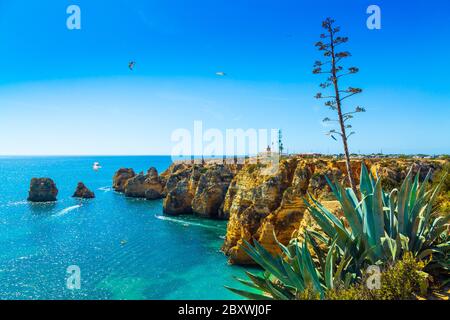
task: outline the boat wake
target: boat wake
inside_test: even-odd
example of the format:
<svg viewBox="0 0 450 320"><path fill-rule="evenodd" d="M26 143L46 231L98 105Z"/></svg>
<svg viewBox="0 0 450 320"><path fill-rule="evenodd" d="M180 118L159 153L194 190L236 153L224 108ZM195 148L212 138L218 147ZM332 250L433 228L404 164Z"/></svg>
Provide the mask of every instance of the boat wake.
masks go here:
<svg viewBox="0 0 450 320"><path fill-rule="evenodd" d="M176 223L181 224L186 227L191 226L206 228L210 229L214 229L223 231L224 229L220 227L216 226L208 225L200 223L183 220L170 217L167 216L155 215L156 218L160 220L168 221Z"/></svg>
<svg viewBox="0 0 450 320"><path fill-rule="evenodd" d="M106 192L108 192L112 191L112 188L108 186L104 186L106 187L102 187L98 188L98 190Z"/></svg>
<svg viewBox="0 0 450 320"><path fill-rule="evenodd" d="M5 204L1 205L0 206L1 207L11 207L24 205L28 204L28 201L24 200L20 200L22 201L11 201Z"/></svg>
<svg viewBox="0 0 450 320"><path fill-rule="evenodd" d="M62 210L55 214L54 217L59 217L64 215L72 211L81 207L81 205L76 205L69 207Z"/></svg>

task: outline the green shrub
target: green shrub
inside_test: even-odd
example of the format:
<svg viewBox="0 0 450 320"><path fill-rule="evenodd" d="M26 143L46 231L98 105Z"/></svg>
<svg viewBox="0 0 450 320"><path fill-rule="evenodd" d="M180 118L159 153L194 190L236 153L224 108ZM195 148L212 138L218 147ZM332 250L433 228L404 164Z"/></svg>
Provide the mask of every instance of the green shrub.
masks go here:
<svg viewBox="0 0 450 320"><path fill-rule="evenodd" d="M326 295L327 299L334 300L408 300L415 299L420 295L425 296L427 291L429 275L423 271L425 264L423 261L417 261L411 253L405 253L402 260L397 261L393 266L387 268L381 275L381 288L370 290L363 281L346 289L339 289L329 290Z"/></svg>
<svg viewBox="0 0 450 320"><path fill-rule="evenodd" d="M440 170L436 172L433 178L433 186L437 186L441 180L442 184L441 192L437 199L437 209L441 214L446 215L450 214L450 173L450 162L447 162Z"/></svg>

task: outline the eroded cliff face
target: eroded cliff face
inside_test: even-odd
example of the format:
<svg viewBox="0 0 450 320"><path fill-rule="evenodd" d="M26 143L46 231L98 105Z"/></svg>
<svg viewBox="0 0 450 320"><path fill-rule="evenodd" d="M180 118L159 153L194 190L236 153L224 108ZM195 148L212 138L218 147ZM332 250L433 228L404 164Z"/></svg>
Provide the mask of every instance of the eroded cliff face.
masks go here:
<svg viewBox="0 0 450 320"><path fill-rule="evenodd" d="M125 189L125 185L129 179L135 176L135 173L133 169L129 168L121 168L114 174L113 179L113 189L118 192L124 192Z"/></svg>
<svg viewBox="0 0 450 320"><path fill-rule="evenodd" d="M230 263L241 264L254 264L243 249L244 240L251 242L255 239L273 254L280 252L274 236L283 244L287 244L292 237L302 237L306 228L316 228L303 200L310 194L319 200L330 210L339 214L340 206L332 194L325 177L339 181L348 186L345 162L331 159L315 159L296 157L284 158L276 167L270 163L249 163L242 165L211 163L200 164L182 163L175 163L159 176L153 167L145 174L141 173L136 175L132 169L121 169L115 174L113 185L115 190L123 192L128 196L146 198L150 200L164 197L163 206L164 213L170 215L193 214L206 218L221 219L229 219L225 241L222 249L229 258ZM366 165L383 180L383 186L387 189L397 187L412 166L414 173L421 169L422 179L429 170L433 171L442 167L443 163L436 161L388 159L380 160L365 160ZM351 164L357 183L361 167L361 160L354 160Z"/></svg>
<svg viewBox="0 0 450 320"><path fill-rule="evenodd" d="M146 198L152 200L162 198L162 194L164 186L163 180L159 178L157 171L154 167L151 167L145 175L142 172L137 175L135 175L130 178L125 182L123 187L124 193L127 197Z"/></svg>
<svg viewBox="0 0 450 320"><path fill-rule="evenodd" d="M270 170L267 165L248 164L235 177L231 183L225 198L223 212L230 217L224 244L222 249L229 258L230 263L241 264L252 264L253 262L243 249L244 240L251 242L255 239L273 254L280 252L274 237L274 233L280 243L287 244L292 237L302 237L303 232L306 227L315 228L314 224L307 210L303 199L308 197L308 193L319 199L328 209L339 214L340 206L333 196L324 176L327 176L332 180L337 180L347 184L345 161L293 158L282 160L277 170ZM438 162L373 160L365 162L371 170L385 180L398 185L412 165L414 173L420 169L424 177L429 169L434 170L441 166ZM361 166L361 161L352 161L352 168L358 182Z"/></svg>
<svg viewBox="0 0 450 320"><path fill-rule="evenodd" d="M170 215L195 214L205 218L220 219L227 219L228 217L223 210L224 199L230 184L234 176L238 169L238 166L231 164L222 164L214 163L204 164L174 163L164 172L159 177L155 168L150 168L146 175L142 172L136 175L132 169L128 168L122 168L117 171L113 178L113 186L114 190L124 193L127 197L145 198L149 200L164 198L163 205L163 213Z"/></svg>
<svg viewBox="0 0 450 320"><path fill-rule="evenodd" d="M204 217L218 219L225 219L229 217L223 213L222 205L229 186L234 176L234 172L231 166L218 164L202 165L177 164L168 169L167 174L167 182L165 188L165 192L166 196L163 203L163 207L164 213L171 215L188 214L192 213Z"/></svg>
<svg viewBox="0 0 450 320"><path fill-rule="evenodd" d="M196 185L196 190L192 202L192 210L200 216L205 217L221 219L228 219L228 215L224 213L222 205L223 205L226 194L234 175L228 166L213 166L203 174L201 174Z"/></svg>

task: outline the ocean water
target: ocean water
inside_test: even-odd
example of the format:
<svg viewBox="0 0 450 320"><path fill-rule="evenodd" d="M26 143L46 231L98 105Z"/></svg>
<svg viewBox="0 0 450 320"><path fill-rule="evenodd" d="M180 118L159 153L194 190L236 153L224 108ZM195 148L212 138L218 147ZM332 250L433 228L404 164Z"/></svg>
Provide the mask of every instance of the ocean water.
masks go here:
<svg viewBox="0 0 450 320"><path fill-rule="evenodd" d="M232 276L244 277L244 268L228 265L225 257L219 250L226 232L226 222L202 219L191 216L167 217L162 214L162 201L150 201L127 198L111 190L113 173L120 167L132 167L136 172L145 170L154 165L160 173L170 165L171 157L148 156L144 157L0 157L0 299L235 299L240 298L225 289L224 285L239 286ZM31 177L51 177L59 188L58 201L52 205L26 202ZM96 193L96 199L82 201L70 198L80 180ZM69 290L66 285L68 277L67 268L72 265L79 266L81 273L81 286L79 290ZM103 168L96 173L91 167L96 160Z"/></svg>

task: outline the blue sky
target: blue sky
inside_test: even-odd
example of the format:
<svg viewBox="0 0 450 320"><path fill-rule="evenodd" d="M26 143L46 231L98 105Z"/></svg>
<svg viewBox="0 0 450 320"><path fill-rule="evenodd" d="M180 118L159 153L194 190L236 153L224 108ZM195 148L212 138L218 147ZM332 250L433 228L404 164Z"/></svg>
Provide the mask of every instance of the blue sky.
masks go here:
<svg viewBox="0 0 450 320"><path fill-rule="evenodd" d="M236 128L282 128L284 135L284 144L291 152L341 152L341 145L323 134L328 130L320 121L331 113L314 98L322 78L311 73L313 62L321 57L314 46L321 31L321 21L328 16L334 17L350 40L347 48L354 55L347 63L360 67L361 73L346 80L345 85L362 87L365 93L347 101L345 107L364 106L368 112L357 117L353 123L358 135L351 137L350 146L352 152L419 153L450 153L450 68L448 35L450 31L450 4L447 0L409 1L324 0L319 2L294 0L265 1L261 0L176 0L154 1L147 0L109 1L66 0L50 1L0 0L0 155L170 154L172 148L171 133L178 128L193 129L194 120L202 120L205 128L231 129ZM382 30L368 30L366 8L371 4L380 5L382 12ZM82 30L68 30L66 8L72 4L80 5L82 15ZM129 60L136 60L135 70L131 73L127 66ZM216 71L226 71L226 77L215 76Z"/></svg>

